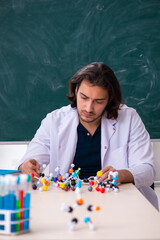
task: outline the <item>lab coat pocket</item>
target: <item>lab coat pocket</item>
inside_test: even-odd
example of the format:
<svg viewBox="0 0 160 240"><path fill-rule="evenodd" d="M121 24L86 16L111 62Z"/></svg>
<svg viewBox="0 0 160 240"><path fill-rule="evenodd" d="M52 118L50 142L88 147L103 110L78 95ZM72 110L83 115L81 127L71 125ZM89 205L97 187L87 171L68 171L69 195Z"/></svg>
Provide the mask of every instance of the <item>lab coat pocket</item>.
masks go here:
<svg viewBox="0 0 160 240"><path fill-rule="evenodd" d="M126 144L122 146L121 147L114 150L110 152L108 158L109 162L108 165L110 165L117 169L125 168L129 167L126 165L128 165L127 160L127 144Z"/></svg>

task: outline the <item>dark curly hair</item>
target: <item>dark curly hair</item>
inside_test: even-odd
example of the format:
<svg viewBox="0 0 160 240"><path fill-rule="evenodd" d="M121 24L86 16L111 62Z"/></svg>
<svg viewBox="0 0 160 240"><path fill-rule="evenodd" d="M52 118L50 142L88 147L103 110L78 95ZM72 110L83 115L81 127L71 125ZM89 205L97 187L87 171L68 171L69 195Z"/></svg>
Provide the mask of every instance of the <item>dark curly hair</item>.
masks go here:
<svg viewBox="0 0 160 240"><path fill-rule="evenodd" d="M79 70L69 81L69 95L67 95L67 99L71 102L71 107L77 107L77 102L75 92L76 86L78 86L78 89L81 83L84 79L88 81L94 86L98 86L108 90L109 100L105 110L107 114L107 118L110 119L116 119L118 116L118 111L122 102L122 94L121 90L120 85L112 69L102 62L94 62Z"/></svg>

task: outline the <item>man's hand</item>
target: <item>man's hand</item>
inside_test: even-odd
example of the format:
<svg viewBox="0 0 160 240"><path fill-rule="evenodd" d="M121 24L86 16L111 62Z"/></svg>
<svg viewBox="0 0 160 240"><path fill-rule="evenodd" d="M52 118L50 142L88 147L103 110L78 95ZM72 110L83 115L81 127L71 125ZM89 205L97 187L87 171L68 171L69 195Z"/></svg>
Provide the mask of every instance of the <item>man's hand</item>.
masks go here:
<svg viewBox="0 0 160 240"><path fill-rule="evenodd" d="M28 160L27 160L20 165L18 169L22 171L22 173L29 174L33 173L36 177L37 177L41 176L39 175L40 173L39 168L40 170L40 164L34 159L30 159Z"/></svg>
<svg viewBox="0 0 160 240"><path fill-rule="evenodd" d="M117 170L111 166L107 166L101 170L102 174L102 176L97 180L101 182L101 177L104 182L108 180L108 176L110 171L114 172L115 171Z"/></svg>
<svg viewBox="0 0 160 240"><path fill-rule="evenodd" d="M97 180L101 182L101 178L102 178L103 181L107 181L108 179L109 172L112 171L112 172L117 171L118 173L118 178L117 183L133 183L134 185L134 178L131 172L130 171L125 169L117 170L111 166L107 166L105 167L101 170L102 174L102 175L103 176Z"/></svg>

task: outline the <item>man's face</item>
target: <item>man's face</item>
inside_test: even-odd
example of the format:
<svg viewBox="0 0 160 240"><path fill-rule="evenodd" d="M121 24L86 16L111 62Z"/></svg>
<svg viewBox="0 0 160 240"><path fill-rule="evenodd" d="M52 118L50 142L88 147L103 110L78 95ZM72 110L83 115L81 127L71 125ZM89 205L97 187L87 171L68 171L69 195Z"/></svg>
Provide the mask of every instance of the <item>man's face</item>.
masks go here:
<svg viewBox="0 0 160 240"><path fill-rule="evenodd" d="M78 86L76 89L77 99L77 108L80 120L80 122L92 123L93 122L99 122L106 106L108 102L108 91L98 86L94 86L90 84L87 80L83 80L78 90Z"/></svg>

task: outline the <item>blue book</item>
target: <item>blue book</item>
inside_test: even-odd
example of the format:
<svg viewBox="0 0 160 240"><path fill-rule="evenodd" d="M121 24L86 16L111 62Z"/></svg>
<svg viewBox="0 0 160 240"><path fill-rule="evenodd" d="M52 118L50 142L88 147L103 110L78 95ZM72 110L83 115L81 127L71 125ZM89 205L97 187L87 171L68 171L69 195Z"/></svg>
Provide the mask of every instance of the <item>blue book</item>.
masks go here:
<svg viewBox="0 0 160 240"><path fill-rule="evenodd" d="M8 170L0 169L0 175L12 174L16 174L21 173L21 170Z"/></svg>

